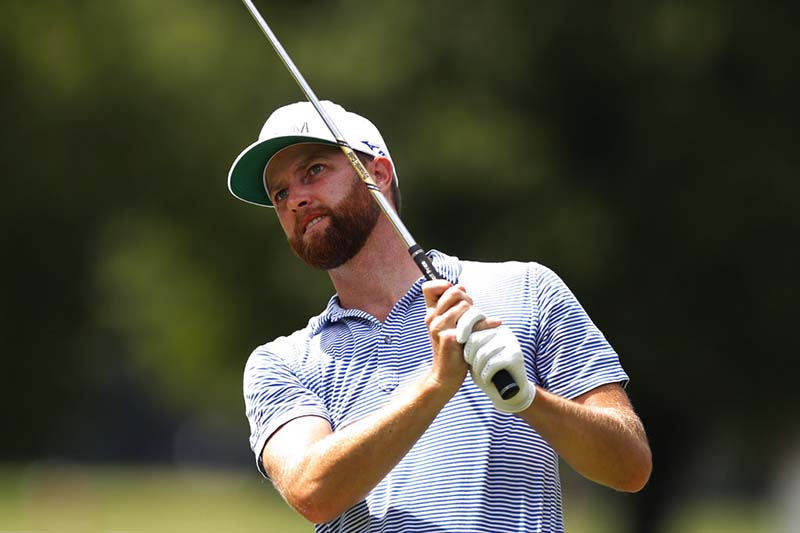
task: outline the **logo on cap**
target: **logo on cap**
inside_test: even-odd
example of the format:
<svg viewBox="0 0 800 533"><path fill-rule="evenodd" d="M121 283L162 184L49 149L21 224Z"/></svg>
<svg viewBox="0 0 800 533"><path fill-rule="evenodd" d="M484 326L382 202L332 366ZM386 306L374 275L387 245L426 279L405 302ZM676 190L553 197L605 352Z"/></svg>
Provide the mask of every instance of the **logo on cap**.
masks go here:
<svg viewBox="0 0 800 533"><path fill-rule="evenodd" d="M295 124L293 130L294 128L295 133L309 133L309 128L308 123L307 121L302 123L302 125L298 124Z"/></svg>
<svg viewBox="0 0 800 533"><path fill-rule="evenodd" d="M376 152L381 156L385 157L386 153L382 150L380 149L379 145L375 145L371 144L368 140L361 140L362 144L366 145L371 151Z"/></svg>

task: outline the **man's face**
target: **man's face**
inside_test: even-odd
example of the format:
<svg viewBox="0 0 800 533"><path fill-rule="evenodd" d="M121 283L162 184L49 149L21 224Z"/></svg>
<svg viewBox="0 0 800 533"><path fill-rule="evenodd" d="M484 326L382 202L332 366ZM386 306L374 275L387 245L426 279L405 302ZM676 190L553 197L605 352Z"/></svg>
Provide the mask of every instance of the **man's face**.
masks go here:
<svg viewBox="0 0 800 533"><path fill-rule="evenodd" d="M313 144L300 144L291 146L280 152L272 160L267 171L268 190L291 248L298 257L314 268L328 270L336 268L346 263L361 250L380 216L380 209L343 154L337 147Z"/></svg>

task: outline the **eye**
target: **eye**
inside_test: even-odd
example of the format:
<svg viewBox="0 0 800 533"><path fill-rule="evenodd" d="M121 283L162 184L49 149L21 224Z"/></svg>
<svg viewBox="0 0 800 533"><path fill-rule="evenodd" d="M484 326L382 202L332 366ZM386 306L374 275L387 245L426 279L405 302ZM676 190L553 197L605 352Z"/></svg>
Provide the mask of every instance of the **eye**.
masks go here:
<svg viewBox="0 0 800 533"><path fill-rule="evenodd" d="M314 175L318 174L324 170L324 165L322 164L317 163L309 167L308 172L309 175Z"/></svg>
<svg viewBox="0 0 800 533"><path fill-rule="evenodd" d="M288 189L284 188L277 191L274 195L274 202L279 202L285 200L288 196Z"/></svg>

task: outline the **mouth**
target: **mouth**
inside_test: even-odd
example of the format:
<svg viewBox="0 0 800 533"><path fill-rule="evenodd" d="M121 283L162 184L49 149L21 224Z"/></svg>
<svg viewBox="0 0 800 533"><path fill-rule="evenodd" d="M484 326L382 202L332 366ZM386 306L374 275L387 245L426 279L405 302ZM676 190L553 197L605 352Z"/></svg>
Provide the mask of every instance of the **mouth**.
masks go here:
<svg viewBox="0 0 800 533"><path fill-rule="evenodd" d="M318 215L309 219L304 223L303 230L303 234L307 233L311 228L320 222L326 217L323 215Z"/></svg>

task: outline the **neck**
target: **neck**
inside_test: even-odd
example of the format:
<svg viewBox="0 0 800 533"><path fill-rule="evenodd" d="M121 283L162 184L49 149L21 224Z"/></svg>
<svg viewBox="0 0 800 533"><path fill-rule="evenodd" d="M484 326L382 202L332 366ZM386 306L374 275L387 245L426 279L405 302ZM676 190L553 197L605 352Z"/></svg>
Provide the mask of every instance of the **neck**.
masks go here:
<svg viewBox="0 0 800 533"><path fill-rule="evenodd" d="M385 217L381 216L374 229L361 251L341 267L328 271L339 298L340 305L344 308L355 308L367 312L379 320L384 321L396 303L420 277L420 271L409 255L405 244Z"/></svg>

